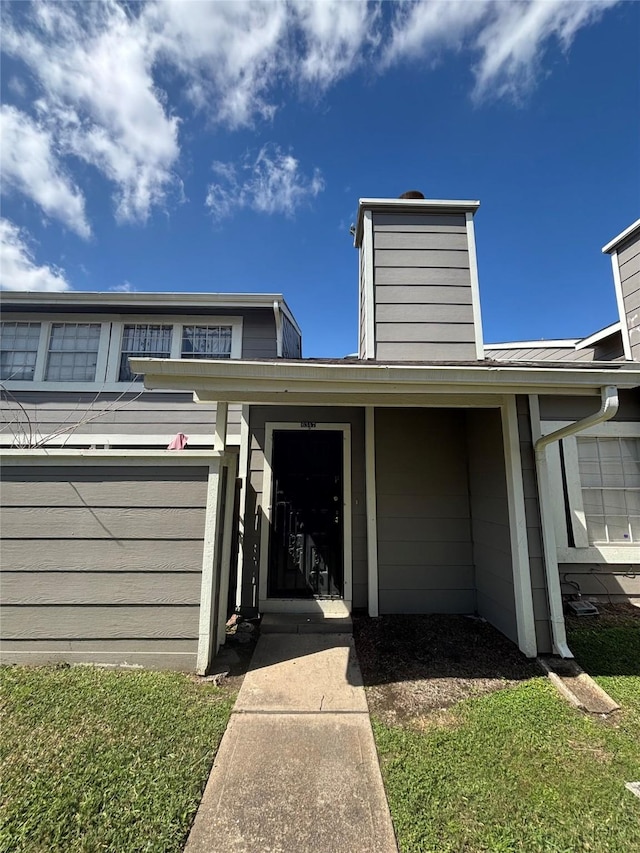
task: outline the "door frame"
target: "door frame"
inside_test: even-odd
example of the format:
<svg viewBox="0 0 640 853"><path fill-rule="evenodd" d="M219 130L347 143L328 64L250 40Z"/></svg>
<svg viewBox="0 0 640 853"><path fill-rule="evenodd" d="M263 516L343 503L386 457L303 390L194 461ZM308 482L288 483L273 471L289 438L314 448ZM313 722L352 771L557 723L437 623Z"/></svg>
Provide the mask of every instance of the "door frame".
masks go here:
<svg viewBox="0 0 640 853"><path fill-rule="evenodd" d="M260 559L258 609L262 612L320 613L330 616L342 616L350 614L353 600L352 587L352 494L351 471L351 423L330 423L310 421L296 422L265 422L264 472L261 505ZM286 430L306 432L321 431L341 432L343 437L343 599L326 600L314 599L268 598L269 542L272 518L273 486L272 458L273 454L273 432Z"/></svg>

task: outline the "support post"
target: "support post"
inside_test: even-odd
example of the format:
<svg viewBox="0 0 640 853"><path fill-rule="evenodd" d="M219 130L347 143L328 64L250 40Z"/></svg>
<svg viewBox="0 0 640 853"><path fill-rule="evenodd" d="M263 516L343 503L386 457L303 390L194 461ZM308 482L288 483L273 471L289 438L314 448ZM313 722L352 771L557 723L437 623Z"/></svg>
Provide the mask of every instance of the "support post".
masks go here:
<svg viewBox="0 0 640 853"><path fill-rule="evenodd" d="M376 472L375 465L375 407L365 407L365 456L366 474L365 478L367 526L367 554L368 576L368 615L376 618L379 614L378 559L377 534Z"/></svg>
<svg viewBox="0 0 640 853"><path fill-rule="evenodd" d="M224 452L226 448L227 438L228 408L228 403L224 402L217 402L216 407L216 421L214 435L214 450Z"/></svg>
<svg viewBox="0 0 640 853"><path fill-rule="evenodd" d="M221 457L217 456L211 459L208 476L204 539L200 603L199 634L196 669L198 675L206 675L215 653L216 621L215 592L217 585L216 571L218 564L218 550L221 546L222 533L219 529L222 496Z"/></svg>

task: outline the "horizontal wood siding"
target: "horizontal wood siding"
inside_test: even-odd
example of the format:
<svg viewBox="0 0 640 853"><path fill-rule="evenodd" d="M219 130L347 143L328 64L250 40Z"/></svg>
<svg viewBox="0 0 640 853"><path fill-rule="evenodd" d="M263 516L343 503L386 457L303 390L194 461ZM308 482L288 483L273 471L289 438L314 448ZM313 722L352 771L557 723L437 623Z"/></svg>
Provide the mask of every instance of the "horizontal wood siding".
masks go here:
<svg viewBox="0 0 640 853"><path fill-rule="evenodd" d="M600 396L584 397L539 395L541 421L575 421L594 413L598 411L600 406ZM619 394L620 406L613 420L623 422L632 422L640 420L640 392L636 389L620 389Z"/></svg>
<svg viewBox="0 0 640 853"><path fill-rule="evenodd" d="M636 233L633 237L624 244L618 251L618 260L623 301L626 322L629 332L632 357L635 361L640 361L640 234Z"/></svg>
<svg viewBox="0 0 640 853"><path fill-rule="evenodd" d="M351 423L352 495L351 519L352 523L353 607L359 608L367 606L367 554L364 451L364 412L362 408L322 407L272 407L252 406L250 412L250 438L249 473L242 538L243 568L242 605L247 608L256 607L260 572L268 567L260 567L260 545L261 527L264 517L262 511L263 502L269 498L263 494L265 427L266 422L290 422Z"/></svg>
<svg viewBox="0 0 640 853"><path fill-rule="evenodd" d="M22 392L14 391L10 399L0 402L0 434L5 438L12 438L19 434L28 433L30 428L39 436L68 436L70 446L77 442L77 435L135 436L137 447L144 435L163 436L164 447L180 431L191 437L211 437L212 443L216 419L216 404L194 403L192 393L157 393L146 391L123 394L114 393L44 392ZM239 441L241 405L230 405L229 409L228 436ZM127 446L120 440L117 446Z"/></svg>
<svg viewBox="0 0 640 853"><path fill-rule="evenodd" d="M140 664L145 666L193 669L197 645L206 494L208 469L175 467L158 470L145 466L109 467L69 465L45 467L13 466L3 471L2 508L2 614L1 627L3 661L34 662L53 660Z"/></svg>
<svg viewBox="0 0 640 853"><path fill-rule="evenodd" d="M464 360L476 358L474 321L472 308L470 263L464 215L429 215L373 214L374 260L376 358L387 361L420 360Z"/></svg>
<svg viewBox="0 0 640 853"><path fill-rule="evenodd" d="M379 592L380 613L470 613L475 611L475 588L469 506L464 413L432 409L376 409L376 459Z"/></svg>
<svg viewBox="0 0 640 853"><path fill-rule="evenodd" d="M466 415L472 538L478 613L516 643L517 631L508 503L501 419L499 410L467 410Z"/></svg>
<svg viewBox="0 0 640 853"><path fill-rule="evenodd" d="M621 333L616 332L594 345L583 349L576 349L572 347L518 347L507 349L494 348L490 344L485 349L485 354L487 358L500 361L536 361L565 362L620 361L624 360L624 356Z"/></svg>
<svg viewBox="0 0 640 853"><path fill-rule="evenodd" d="M242 359L265 358L277 358L277 344L274 313L272 309L254 309L243 314Z"/></svg>

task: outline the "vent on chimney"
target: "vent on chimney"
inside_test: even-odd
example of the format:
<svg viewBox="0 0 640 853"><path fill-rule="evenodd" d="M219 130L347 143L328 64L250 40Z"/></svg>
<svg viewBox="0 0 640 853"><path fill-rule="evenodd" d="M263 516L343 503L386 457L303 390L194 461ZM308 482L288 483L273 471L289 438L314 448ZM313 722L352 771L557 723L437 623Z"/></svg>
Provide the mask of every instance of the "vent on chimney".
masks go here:
<svg viewBox="0 0 640 853"><path fill-rule="evenodd" d="M399 196L400 199L426 199L423 193L417 190L410 190L406 192Z"/></svg>

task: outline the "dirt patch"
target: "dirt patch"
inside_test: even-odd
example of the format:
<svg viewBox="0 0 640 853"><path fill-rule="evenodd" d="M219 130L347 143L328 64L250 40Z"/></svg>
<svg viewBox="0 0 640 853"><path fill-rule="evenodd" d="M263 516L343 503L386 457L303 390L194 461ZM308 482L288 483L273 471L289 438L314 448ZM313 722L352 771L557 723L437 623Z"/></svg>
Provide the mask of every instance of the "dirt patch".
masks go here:
<svg viewBox="0 0 640 853"><path fill-rule="evenodd" d="M447 708L464 699L479 696L505 688L540 674L537 665L523 656L514 644L483 620L461 616L384 616L377 619L354 617L354 634L357 652L365 683L370 710L388 724L410 722Z"/></svg>
<svg viewBox="0 0 640 853"><path fill-rule="evenodd" d="M640 629L640 607L625 602L606 604L597 601L599 616L578 617L567 612L565 618L568 631L577 631L584 629L631 626Z"/></svg>

